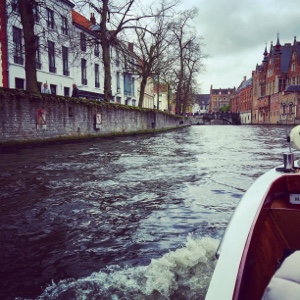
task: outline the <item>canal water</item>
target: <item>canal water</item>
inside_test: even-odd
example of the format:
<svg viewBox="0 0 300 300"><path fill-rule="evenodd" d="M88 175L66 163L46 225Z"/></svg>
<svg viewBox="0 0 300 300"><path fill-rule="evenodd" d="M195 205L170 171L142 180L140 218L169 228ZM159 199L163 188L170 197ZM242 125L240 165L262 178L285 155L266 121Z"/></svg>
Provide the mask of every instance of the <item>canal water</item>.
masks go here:
<svg viewBox="0 0 300 300"><path fill-rule="evenodd" d="M286 137L291 127L267 126L229 126L194 126L167 132L138 136L101 139L75 143L38 146L5 150L0 153L0 299L58 299L62 300L107 299L117 300L170 299L179 300L204 299L215 264L215 252L232 213L244 193L259 175L282 163L282 153L288 150Z"/></svg>

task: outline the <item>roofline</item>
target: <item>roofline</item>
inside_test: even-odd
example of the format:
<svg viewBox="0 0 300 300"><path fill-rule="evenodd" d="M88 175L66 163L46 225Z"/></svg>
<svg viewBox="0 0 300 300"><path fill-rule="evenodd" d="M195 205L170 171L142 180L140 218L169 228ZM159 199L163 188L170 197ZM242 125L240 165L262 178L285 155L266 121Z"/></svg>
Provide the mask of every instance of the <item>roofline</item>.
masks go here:
<svg viewBox="0 0 300 300"><path fill-rule="evenodd" d="M63 2L72 7L72 8L75 7L75 4L72 2L68 0L60 0Z"/></svg>

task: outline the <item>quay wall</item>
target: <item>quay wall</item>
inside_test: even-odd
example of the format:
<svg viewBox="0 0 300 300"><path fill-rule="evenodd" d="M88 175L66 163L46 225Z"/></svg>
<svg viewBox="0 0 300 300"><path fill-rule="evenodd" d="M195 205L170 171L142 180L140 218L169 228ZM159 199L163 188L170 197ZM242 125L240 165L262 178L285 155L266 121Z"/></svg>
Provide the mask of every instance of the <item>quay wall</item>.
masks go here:
<svg viewBox="0 0 300 300"><path fill-rule="evenodd" d="M65 97L53 95L32 93L22 90L0 88L0 144L35 142L50 140L76 139L92 137L116 135L123 135L137 133L142 133L172 129L179 127L190 125L187 120L179 116L172 115L154 110L128 106L100 101L91 101L86 99Z"/></svg>

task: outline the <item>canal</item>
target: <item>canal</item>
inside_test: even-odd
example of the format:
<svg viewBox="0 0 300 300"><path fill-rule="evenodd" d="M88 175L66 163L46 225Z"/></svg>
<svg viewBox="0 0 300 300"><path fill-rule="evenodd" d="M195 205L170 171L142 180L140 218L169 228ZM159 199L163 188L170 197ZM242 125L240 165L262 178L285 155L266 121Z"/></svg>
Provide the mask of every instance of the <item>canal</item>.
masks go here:
<svg viewBox="0 0 300 300"><path fill-rule="evenodd" d="M156 299L204 299L215 262L214 254L231 215L243 194L255 179L269 169L281 164L283 154L288 148L286 137L292 127L268 126L194 126L164 133L93 140L82 142L10 149L0 152L0 300L20 299L115 299Z"/></svg>

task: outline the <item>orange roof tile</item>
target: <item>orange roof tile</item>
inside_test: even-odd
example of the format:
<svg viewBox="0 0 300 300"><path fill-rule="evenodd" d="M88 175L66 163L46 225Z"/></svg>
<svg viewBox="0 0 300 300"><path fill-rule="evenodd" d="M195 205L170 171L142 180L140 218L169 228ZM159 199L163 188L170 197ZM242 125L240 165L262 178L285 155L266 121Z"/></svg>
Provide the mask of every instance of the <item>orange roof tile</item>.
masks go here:
<svg viewBox="0 0 300 300"><path fill-rule="evenodd" d="M92 23L86 18L84 16L73 10L72 11L72 18L73 22L89 30L91 30L91 27Z"/></svg>

